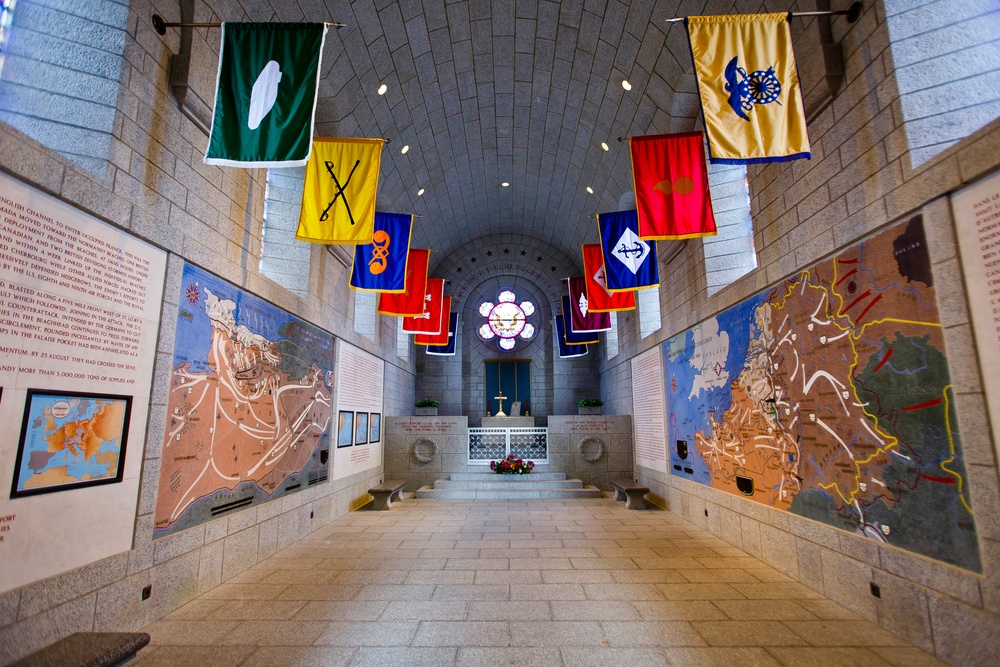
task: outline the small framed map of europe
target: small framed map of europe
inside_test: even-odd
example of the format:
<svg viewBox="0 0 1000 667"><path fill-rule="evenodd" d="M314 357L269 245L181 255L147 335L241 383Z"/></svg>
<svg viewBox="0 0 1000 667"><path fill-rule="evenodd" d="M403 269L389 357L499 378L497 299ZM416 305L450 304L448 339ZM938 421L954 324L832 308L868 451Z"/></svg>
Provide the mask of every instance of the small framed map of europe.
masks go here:
<svg viewBox="0 0 1000 667"><path fill-rule="evenodd" d="M124 474L126 449L132 397L115 395L28 389L11 490L11 498L54 492L90 486L122 482Z"/></svg>

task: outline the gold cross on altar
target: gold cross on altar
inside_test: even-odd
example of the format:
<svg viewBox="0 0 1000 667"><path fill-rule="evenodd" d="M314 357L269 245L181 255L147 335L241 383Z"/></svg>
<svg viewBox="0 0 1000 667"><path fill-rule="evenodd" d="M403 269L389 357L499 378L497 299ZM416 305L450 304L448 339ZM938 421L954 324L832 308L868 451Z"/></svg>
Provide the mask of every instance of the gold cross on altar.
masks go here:
<svg viewBox="0 0 1000 667"><path fill-rule="evenodd" d="M506 396L502 394L502 389L499 395L493 398L499 401L499 411L493 416L500 417L504 417L508 416L503 412L503 400L507 398Z"/></svg>

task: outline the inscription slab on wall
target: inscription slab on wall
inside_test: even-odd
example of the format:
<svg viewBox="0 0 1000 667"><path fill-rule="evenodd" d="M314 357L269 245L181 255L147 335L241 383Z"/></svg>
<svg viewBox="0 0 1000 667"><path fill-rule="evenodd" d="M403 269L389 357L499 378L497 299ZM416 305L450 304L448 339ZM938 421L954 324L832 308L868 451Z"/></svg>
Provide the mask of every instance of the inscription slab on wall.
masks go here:
<svg viewBox="0 0 1000 667"><path fill-rule="evenodd" d="M186 263L182 275L173 364L153 536L160 537L325 482L328 478L333 396L335 341L334 336L202 269Z"/></svg>
<svg viewBox="0 0 1000 667"><path fill-rule="evenodd" d="M131 549L166 260L165 252L9 177L0 174L0 372L0 524L0 593Z"/></svg>
<svg viewBox="0 0 1000 667"><path fill-rule="evenodd" d="M919 216L898 224L701 323L665 343L671 473L970 570L980 571L980 559L951 381L922 220Z"/></svg>
<svg viewBox="0 0 1000 667"><path fill-rule="evenodd" d="M633 407L634 420L635 465L665 472L667 457L665 442L665 429L664 418L665 414L663 368L659 351L654 347L631 360Z"/></svg>
<svg viewBox="0 0 1000 667"><path fill-rule="evenodd" d="M353 418L352 446L340 446L335 449L334 479L342 479L351 475L378 467L383 463L383 440L372 441L357 424L370 424L373 415L378 415L377 419L382 420L383 404L384 370L385 361L347 343L339 341L337 392L336 401L339 415L350 413Z"/></svg>
<svg viewBox="0 0 1000 667"><path fill-rule="evenodd" d="M975 332L981 373L986 390L993 432L993 442L1000 460L1000 172L956 193L952 198L952 202L971 316Z"/></svg>

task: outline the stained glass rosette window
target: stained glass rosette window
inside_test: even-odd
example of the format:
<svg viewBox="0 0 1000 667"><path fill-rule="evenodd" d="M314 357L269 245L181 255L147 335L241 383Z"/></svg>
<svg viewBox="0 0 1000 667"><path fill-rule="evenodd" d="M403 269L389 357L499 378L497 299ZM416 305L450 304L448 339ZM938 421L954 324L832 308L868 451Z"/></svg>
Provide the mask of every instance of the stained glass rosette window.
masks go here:
<svg viewBox="0 0 1000 667"><path fill-rule="evenodd" d="M518 339L529 340L535 336L536 326L527 320L535 313L535 306L531 301L525 300L518 303L517 297L514 291L505 289L498 293L496 302L484 301L479 305L479 314L487 320L479 327L477 333L483 341L496 340L498 347L503 351L510 351L514 349Z"/></svg>

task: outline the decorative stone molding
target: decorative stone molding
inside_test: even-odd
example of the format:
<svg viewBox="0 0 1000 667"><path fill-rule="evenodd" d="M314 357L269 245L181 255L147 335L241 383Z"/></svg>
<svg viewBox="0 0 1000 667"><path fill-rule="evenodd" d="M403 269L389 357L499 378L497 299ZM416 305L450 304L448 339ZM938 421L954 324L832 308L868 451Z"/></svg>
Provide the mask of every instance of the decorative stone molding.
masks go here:
<svg viewBox="0 0 1000 667"><path fill-rule="evenodd" d="M411 450L412 456L418 462L422 464L427 464L434 460L437 453L437 446L435 442L427 438L420 438L413 443Z"/></svg>
<svg viewBox="0 0 1000 667"><path fill-rule="evenodd" d="M595 463L603 458L605 454L605 447L604 443L600 438L594 437L586 437L580 441L577 448L578 452L583 460L589 463Z"/></svg>

